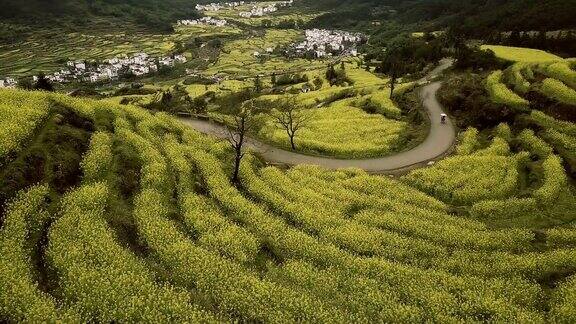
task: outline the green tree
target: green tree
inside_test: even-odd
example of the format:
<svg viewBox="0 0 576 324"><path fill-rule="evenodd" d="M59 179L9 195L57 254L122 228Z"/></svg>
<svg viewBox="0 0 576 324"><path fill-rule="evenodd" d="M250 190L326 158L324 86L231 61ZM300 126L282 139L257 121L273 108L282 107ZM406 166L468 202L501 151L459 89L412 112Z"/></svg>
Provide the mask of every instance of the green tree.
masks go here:
<svg viewBox="0 0 576 324"><path fill-rule="evenodd" d="M387 49L382 60L382 64L381 69L390 75L390 98L392 98L394 93L396 83L398 78L407 72L406 66L407 64L406 59L410 59L406 52L408 47L404 41L400 41L392 44Z"/></svg>
<svg viewBox="0 0 576 324"><path fill-rule="evenodd" d="M254 80L254 89L256 93L260 93L262 90L262 86L263 88L262 82L259 75L257 75Z"/></svg>
<svg viewBox="0 0 576 324"><path fill-rule="evenodd" d="M54 91L54 88L50 81L47 78L43 73L38 74L38 78L34 85L34 89L37 90L50 91Z"/></svg>
<svg viewBox="0 0 576 324"><path fill-rule="evenodd" d="M323 85L324 81L318 76L317 75L313 81L316 91L317 90L321 89Z"/></svg>
<svg viewBox="0 0 576 324"><path fill-rule="evenodd" d="M337 74L335 70L333 65L329 65L328 67L325 75L327 80L331 82L332 83L331 81L337 78Z"/></svg>

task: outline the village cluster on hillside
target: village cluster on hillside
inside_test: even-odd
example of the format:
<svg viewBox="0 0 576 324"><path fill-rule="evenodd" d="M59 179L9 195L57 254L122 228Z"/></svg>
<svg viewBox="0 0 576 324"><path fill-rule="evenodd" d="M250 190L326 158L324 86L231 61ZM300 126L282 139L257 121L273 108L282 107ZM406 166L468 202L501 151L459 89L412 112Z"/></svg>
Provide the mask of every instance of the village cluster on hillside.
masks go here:
<svg viewBox="0 0 576 324"><path fill-rule="evenodd" d="M156 72L162 67L172 67L180 63L187 63L186 57L182 55L177 55L157 58L152 57L145 53L138 53L131 56L124 55L105 60L100 64L83 60L71 61L67 62L67 67L53 73L44 76L53 83L66 83L76 81L94 83L98 82L118 79L119 77L131 75L136 76L141 76ZM18 83L14 78L7 78L0 81L0 88L16 87ZM33 81L36 82L39 77L33 75Z"/></svg>
<svg viewBox="0 0 576 324"><path fill-rule="evenodd" d="M197 4L195 8L199 11L218 11L223 9L232 8L232 9L239 6L245 5L245 1L241 1L237 2L216 3L205 4L207 5L205 5Z"/></svg>
<svg viewBox="0 0 576 324"><path fill-rule="evenodd" d="M365 36L359 33L354 33L336 30L311 29L305 31L306 39L302 42L294 44L290 50L291 54L295 56L313 56L319 58L336 55L346 55L357 56L358 52L356 46L366 40Z"/></svg>
<svg viewBox="0 0 576 324"><path fill-rule="evenodd" d="M218 19L211 17L203 17L203 18L191 20L179 20L176 25L183 26L187 26L204 25L208 25L212 26L223 27L227 25L227 21L225 20Z"/></svg>
<svg viewBox="0 0 576 324"><path fill-rule="evenodd" d="M195 8L199 11L208 11L215 12L226 9L230 9L234 10L238 7L243 6L252 6L249 11L240 11L239 16L244 18L259 17L278 11L279 8L293 5L293 0L288 0L286 1L282 1L263 4L260 4L256 2L249 2L247 3L243 1L236 2L216 3L212 3L204 5L197 4Z"/></svg>
<svg viewBox="0 0 576 324"><path fill-rule="evenodd" d="M293 0L277 2L268 5L262 6L254 5L250 11L244 11L239 13L239 16L244 18L259 17L276 12L281 7L291 6L293 4Z"/></svg>
<svg viewBox="0 0 576 324"><path fill-rule="evenodd" d="M72 61L68 62L68 68L47 76L47 78L54 82L63 83L76 80L94 83L97 82L115 79L121 76L129 75L140 76L152 73L157 72L160 67L172 67L177 63L184 63L188 60L182 55L169 56L157 58L152 57L145 53L137 53L130 57L126 55L104 60L102 64L88 64L84 61Z"/></svg>

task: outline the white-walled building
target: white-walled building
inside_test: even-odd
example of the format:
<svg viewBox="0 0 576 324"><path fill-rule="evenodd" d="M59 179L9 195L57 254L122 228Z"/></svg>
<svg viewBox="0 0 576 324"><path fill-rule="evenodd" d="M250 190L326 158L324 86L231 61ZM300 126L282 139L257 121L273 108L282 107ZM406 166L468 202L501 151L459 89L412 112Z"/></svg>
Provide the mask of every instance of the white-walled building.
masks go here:
<svg viewBox="0 0 576 324"><path fill-rule="evenodd" d="M5 79L0 79L0 88L14 88L16 87L18 83L15 79L10 77L6 77Z"/></svg>
<svg viewBox="0 0 576 324"><path fill-rule="evenodd" d="M186 63L187 61L186 57L183 55L176 55L175 54L174 59L177 63Z"/></svg>

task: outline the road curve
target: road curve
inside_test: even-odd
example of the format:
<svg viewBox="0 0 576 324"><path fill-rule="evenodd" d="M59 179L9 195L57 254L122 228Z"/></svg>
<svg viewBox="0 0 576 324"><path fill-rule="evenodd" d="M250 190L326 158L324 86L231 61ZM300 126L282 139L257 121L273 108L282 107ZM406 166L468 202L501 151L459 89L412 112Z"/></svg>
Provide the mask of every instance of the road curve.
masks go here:
<svg viewBox="0 0 576 324"><path fill-rule="evenodd" d="M451 61L443 60L440 65L418 83L423 84L420 90L420 95L423 105L429 117L431 124L428 136L422 143L410 150L398 153L394 155L377 158L363 159L340 159L307 155L278 148L251 138L247 139L246 146L259 154L270 163L275 164L300 165L300 164L317 165L330 169L351 168L359 168L371 173L393 173L425 164L430 161L444 156L453 146L455 139L455 131L452 121L448 119L445 124L441 124L439 115L444 112L436 97L436 93L441 86L441 82L428 83L428 80L434 78L444 70L451 66ZM182 122L200 132L222 138L226 138L228 134L224 126L207 121L185 118L179 118Z"/></svg>

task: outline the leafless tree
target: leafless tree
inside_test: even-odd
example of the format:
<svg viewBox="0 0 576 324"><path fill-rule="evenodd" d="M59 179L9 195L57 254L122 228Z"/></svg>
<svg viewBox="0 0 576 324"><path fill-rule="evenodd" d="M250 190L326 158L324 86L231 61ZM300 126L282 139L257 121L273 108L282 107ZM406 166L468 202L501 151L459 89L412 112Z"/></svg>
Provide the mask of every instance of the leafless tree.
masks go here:
<svg viewBox="0 0 576 324"><path fill-rule="evenodd" d="M286 132L289 138L292 150L296 150L295 139L297 132L308 126L308 124L311 118L311 114L304 109L302 109L297 105L296 98L291 98L291 99L281 103L277 107L278 112L275 114L276 124Z"/></svg>
<svg viewBox="0 0 576 324"><path fill-rule="evenodd" d="M253 125L254 104L251 100L243 103L241 106L232 116L231 124L227 126L228 136L228 140L232 147L235 153L234 169L232 179L233 183L239 183L239 173L240 165L245 153L244 148L247 133L249 132Z"/></svg>

